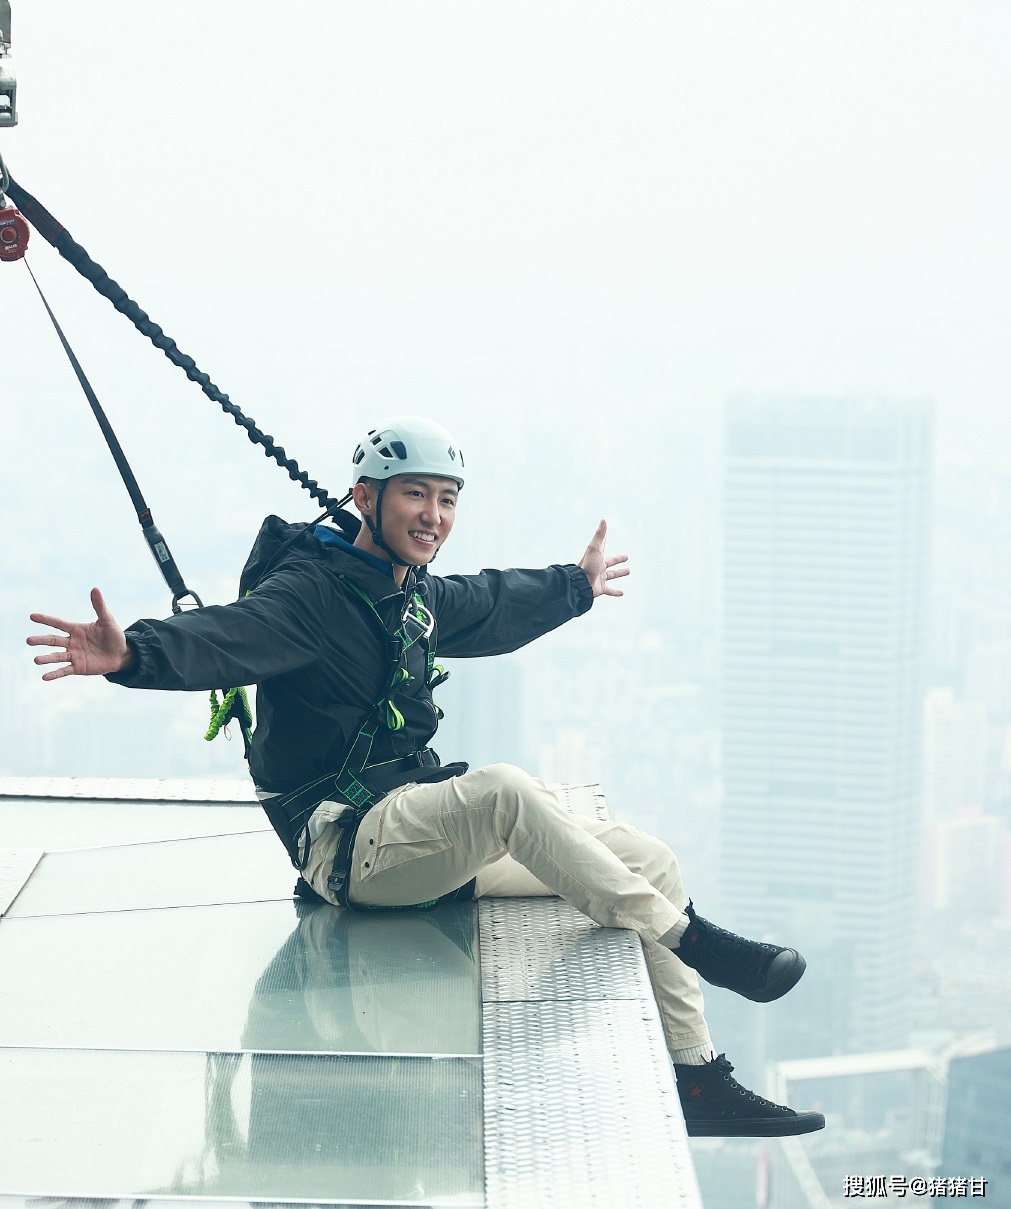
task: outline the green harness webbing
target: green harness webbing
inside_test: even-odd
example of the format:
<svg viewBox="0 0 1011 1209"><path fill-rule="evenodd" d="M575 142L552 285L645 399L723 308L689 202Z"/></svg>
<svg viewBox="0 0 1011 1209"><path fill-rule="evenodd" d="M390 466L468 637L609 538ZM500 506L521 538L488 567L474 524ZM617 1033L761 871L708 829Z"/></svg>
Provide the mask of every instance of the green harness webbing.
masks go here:
<svg viewBox="0 0 1011 1209"><path fill-rule="evenodd" d="M302 872L308 857L307 825L311 816L323 801L344 802L359 820L382 795L373 792L359 777L365 769L386 700L385 694L371 709L349 747L339 770L325 775L277 797L264 800L262 804L275 830L284 843L295 868ZM300 837L306 837L306 842L300 846Z"/></svg>

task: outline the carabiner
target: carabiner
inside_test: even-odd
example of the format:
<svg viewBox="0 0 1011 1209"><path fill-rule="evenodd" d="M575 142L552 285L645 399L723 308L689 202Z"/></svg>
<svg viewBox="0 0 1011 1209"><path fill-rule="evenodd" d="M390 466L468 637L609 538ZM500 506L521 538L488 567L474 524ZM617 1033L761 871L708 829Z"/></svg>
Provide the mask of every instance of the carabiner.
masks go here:
<svg viewBox="0 0 1011 1209"><path fill-rule="evenodd" d="M171 607L173 615L178 615L184 611L182 602L188 597L192 599L193 604L187 606L188 609L198 609L203 608L202 601L196 592L187 589L187 591L173 595Z"/></svg>

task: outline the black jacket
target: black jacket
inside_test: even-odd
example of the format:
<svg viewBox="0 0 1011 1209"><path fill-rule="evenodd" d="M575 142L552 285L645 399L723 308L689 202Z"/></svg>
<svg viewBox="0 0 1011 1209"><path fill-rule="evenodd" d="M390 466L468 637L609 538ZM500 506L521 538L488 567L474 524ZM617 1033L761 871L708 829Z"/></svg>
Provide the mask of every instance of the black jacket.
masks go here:
<svg viewBox="0 0 1011 1209"><path fill-rule="evenodd" d="M338 768L343 754L368 711L382 696L391 667L378 621L350 585L366 593L391 635L396 629L406 606L405 594L391 576L346 551L320 541L308 527L290 525L273 515L264 522L242 577L242 590L263 576L250 593L225 606L210 606L163 620L139 620L126 631L138 659L133 669L107 678L130 687L175 690L209 690L256 683L256 723L249 772L259 787L282 794ZM576 565L558 565L538 570L485 570L476 575L423 576L425 604L438 622L430 641L443 657L479 657L511 652L588 610L594 597L585 573ZM394 698L406 724L400 731L380 730L369 763L385 762L424 749L436 732L438 717L426 679L424 645L418 642L408 655L409 678ZM403 781L439 776L439 769L417 768L403 774Z"/></svg>

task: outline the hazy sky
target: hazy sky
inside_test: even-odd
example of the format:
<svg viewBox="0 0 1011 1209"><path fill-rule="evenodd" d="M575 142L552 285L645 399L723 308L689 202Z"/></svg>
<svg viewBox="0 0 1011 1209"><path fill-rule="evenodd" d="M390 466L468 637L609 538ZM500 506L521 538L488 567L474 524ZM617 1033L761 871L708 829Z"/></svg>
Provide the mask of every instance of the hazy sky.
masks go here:
<svg viewBox="0 0 1011 1209"><path fill-rule="evenodd" d="M355 301L393 355L415 327L433 323L433 361L449 361L454 335L433 320L433 310L469 314L481 362L511 362L513 391L562 345L576 348L587 325L654 359L656 382L714 394L726 389L858 389L958 393L984 404L1006 400L1009 376L1011 159L1009 155L1011 9L1002 2L656 3L417 3L172 4L13 0L21 124L0 145L14 172L154 313L229 372L233 341L276 365L300 360L283 317L281 348L268 347L273 310L300 306L301 290ZM211 322L217 302L233 292L244 305L244 332ZM6 270L3 291L23 300L24 273ZM340 387L340 366L330 362L320 393ZM410 301L385 321L380 303L393 297ZM526 343L547 325L556 328L557 341ZM432 380L452 379L452 369L424 367ZM35 254L48 279L66 275ZM326 340L326 314L308 340ZM74 311L101 306L81 297Z"/></svg>
<svg viewBox="0 0 1011 1209"><path fill-rule="evenodd" d="M651 462L657 418L666 408L713 419L729 391L862 392L933 396L948 419L963 411L996 425L1011 398L1011 138L1011 9L1003 2L562 3L390 2L306 4L13 0L20 127L0 132L0 150L14 173L238 403L334 492L347 486L346 453L370 419L410 409L442 417L469 453L473 494L484 489L514 522L515 544L484 561L521 558L524 535L538 528L537 502L514 484L569 470L589 522L617 506L622 475ZM177 555L213 564L228 581L262 513L305 514L308 500L36 236L29 257L113 420ZM97 432L21 265L0 265L0 399L18 453L5 465L4 527L23 542L14 573L65 580L68 609L105 559L147 558ZM582 476L564 428L602 429L609 475Z"/></svg>

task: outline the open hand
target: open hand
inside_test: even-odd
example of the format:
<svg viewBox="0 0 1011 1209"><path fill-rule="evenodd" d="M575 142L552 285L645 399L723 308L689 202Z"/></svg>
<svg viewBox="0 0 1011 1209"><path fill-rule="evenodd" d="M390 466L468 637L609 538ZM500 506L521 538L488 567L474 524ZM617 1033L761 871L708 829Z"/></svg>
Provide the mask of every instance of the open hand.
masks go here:
<svg viewBox="0 0 1011 1209"><path fill-rule="evenodd" d="M33 622L54 627L65 632L65 636L60 634L38 634L27 637L27 645L54 647L53 651L35 656L36 665L65 664L47 672L41 678L48 681L69 675L101 675L122 670L133 661L134 656L126 641L125 634L107 608L98 587L91 591L91 602L96 614L96 620L88 623L72 622L41 613L33 613L29 616Z"/></svg>
<svg viewBox="0 0 1011 1209"><path fill-rule="evenodd" d="M624 554L605 556L605 544L607 527L606 520L601 520L593 537L578 565L584 570L590 583L595 598L603 594L620 597L624 594L620 589L610 586L610 581L630 574L630 568L618 566L627 562L628 555Z"/></svg>

